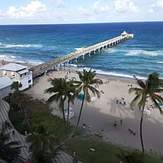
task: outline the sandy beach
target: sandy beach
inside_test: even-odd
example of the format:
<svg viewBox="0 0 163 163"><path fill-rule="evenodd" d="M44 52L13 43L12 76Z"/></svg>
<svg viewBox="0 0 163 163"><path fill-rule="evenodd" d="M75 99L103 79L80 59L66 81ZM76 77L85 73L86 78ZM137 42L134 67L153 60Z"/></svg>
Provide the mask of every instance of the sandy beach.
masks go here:
<svg viewBox="0 0 163 163"><path fill-rule="evenodd" d="M139 137L139 129L140 113L138 108L131 108L130 103L133 98L133 94L129 94L128 91L129 87L137 85L133 79L124 78L102 75L97 75L97 77L103 80L103 85L99 86L99 90L101 91L101 98L92 100L93 101L89 103L85 102L82 116L81 121L81 128L85 124L87 129L93 134L99 135L106 141L117 144L128 146L132 148L141 149ZM156 152L159 154L163 154L163 141L162 137L163 133L163 115L161 115L157 109L151 108L149 102L149 106L147 106L144 121L144 141L146 150ZM44 93L45 89L49 88L50 84L48 81L49 78L55 78L66 77L69 79L75 78L78 79L77 75L74 71L69 73L69 70L65 70L61 71L55 71L41 77L36 80L33 87L25 92L30 95L34 98L46 101L50 95ZM75 116L71 120L72 124L76 124L81 103L81 100L76 100L75 105L71 104L71 106L75 112ZM58 109L57 105L54 103L50 105L52 106L54 115L57 111L55 110Z"/></svg>

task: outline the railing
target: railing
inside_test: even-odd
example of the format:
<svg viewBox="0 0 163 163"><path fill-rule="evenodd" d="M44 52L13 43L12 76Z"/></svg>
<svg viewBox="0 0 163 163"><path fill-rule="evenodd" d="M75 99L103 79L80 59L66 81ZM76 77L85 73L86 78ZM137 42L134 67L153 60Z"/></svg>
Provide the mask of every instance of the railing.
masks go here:
<svg viewBox="0 0 163 163"><path fill-rule="evenodd" d="M134 35L133 34L129 34L125 32L124 31L121 35L111 39L98 43L94 45L92 45L88 47L79 49L74 52L71 53L63 57L58 58L54 60L41 64L31 68L31 69L33 72L33 76L34 78L38 76L39 76L53 67L60 64L70 61L79 57L83 55L85 55L89 53L94 52L97 50L101 50L100 49L105 47L108 48L108 46L114 46L121 42L122 41L124 41L134 37Z"/></svg>

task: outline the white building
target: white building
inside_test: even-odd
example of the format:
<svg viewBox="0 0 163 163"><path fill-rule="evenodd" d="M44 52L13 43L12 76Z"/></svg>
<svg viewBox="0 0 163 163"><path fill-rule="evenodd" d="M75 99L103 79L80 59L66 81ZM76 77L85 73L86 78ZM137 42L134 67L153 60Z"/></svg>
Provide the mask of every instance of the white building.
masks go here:
<svg viewBox="0 0 163 163"><path fill-rule="evenodd" d="M128 33L125 31L124 30L121 34L121 36L126 36Z"/></svg>
<svg viewBox="0 0 163 163"><path fill-rule="evenodd" d="M12 83L13 83L11 79L7 77L0 77L0 99L1 99L9 95L10 92L11 94L11 87Z"/></svg>
<svg viewBox="0 0 163 163"><path fill-rule="evenodd" d="M14 63L11 63L4 65L0 67L0 76L7 77L9 77L14 82L19 82L21 85L20 90L24 90L28 88L33 84L32 71L29 70L27 66L22 65Z"/></svg>

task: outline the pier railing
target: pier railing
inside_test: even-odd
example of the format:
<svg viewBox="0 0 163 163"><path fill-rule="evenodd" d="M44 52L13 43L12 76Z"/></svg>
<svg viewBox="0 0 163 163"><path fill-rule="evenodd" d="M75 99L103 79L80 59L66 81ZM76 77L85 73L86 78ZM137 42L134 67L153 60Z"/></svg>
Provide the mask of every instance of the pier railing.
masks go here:
<svg viewBox="0 0 163 163"><path fill-rule="evenodd" d="M133 38L135 36L132 34L128 34L127 32L123 32L121 35L111 39L95 44L85 48L81 48L65 56L57 58L51 61L35 66L30 69L33 71L33 77L36 78L36 77L41 75L49 70L53 69L57 66L70 61L78 58L82 56L83 56L83 59L85 55L90 55L95 53L104 49L113 47L120 43L129 39Z"/></svg>

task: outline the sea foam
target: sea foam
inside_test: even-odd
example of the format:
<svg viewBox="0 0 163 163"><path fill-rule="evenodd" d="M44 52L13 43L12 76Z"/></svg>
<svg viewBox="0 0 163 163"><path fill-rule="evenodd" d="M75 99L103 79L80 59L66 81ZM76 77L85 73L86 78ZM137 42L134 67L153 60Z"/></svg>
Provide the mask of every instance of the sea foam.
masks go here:
<svg viewBox="0 0 163 163"><path fill-rule="evenodd" d="M163 51L160 50L156 51L140 50L141 49L137 50L129 50L128 53L125 54L125 56L144 56L142 55L148 56L152 56L153 57L158 56L163 54Z"/></svg>
<svg viewBox="0 0 163 163"><path fill-rule="evenodd" d="M3 60L11 62L27 63L34 65L38 65L43 63L44 62L40 60L36 60L24 59L24 58L11 55L5 54L7 55L4 54L2 55L0 55L0 60Z"/></svg>
<svg viewBox="0 0 163 163"><path fill-rule="evenodd" d="M42 45L40 44L5 44L0 42L0 48L42 48Z"/></svg>
<svg viewBox="0 0 163 163"><path fill-rule="evenodd" d="M127 78L133 79L133 75L135 74L131 75L125 74L124 73L120 73L109 71L105 71L97 69L86 67L80 67L79 65L79 68L77 65L73 64L73 67L78 67L78 69L79 71L83 71L83 69L87 70L87 71L91 69L91 70L96 72L97 74L102 75L113 76ZM140 75L136 76L140 79L146 79L146 77L142 76L138 76Z"/></svg>

